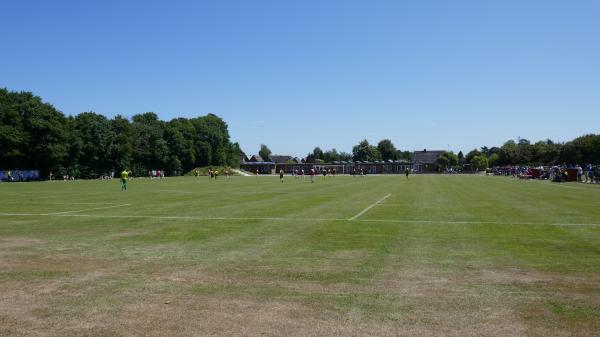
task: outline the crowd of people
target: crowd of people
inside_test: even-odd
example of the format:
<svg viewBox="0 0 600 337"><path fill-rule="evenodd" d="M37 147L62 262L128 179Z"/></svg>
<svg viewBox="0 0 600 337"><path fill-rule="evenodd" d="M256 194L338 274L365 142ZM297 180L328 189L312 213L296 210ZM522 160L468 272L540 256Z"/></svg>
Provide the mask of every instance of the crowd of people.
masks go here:
<svg viewBox="0 0 600 337"><path fill-rule="evenodd" d="M165 177L165 173L164 170L160 170L149 170L148 173L149 178L154 179L162 179Z"/></svg>
<svg viewBox="0 0 600 337"><path fill-rule="evenodd" d="M35 170L0 170L0 182L17 182L36 181L40 179L39 171Z"/></svg>
<svg viewBox="0 0 600 337"><path fill-rule="evenodd" d="M587 164L583 165L565 165L545 166L517 166L495 167L491 170L494 175L509 176L522 179L540 179L558 182L575 181L583 183L600 183L600 165Z"/></svg>

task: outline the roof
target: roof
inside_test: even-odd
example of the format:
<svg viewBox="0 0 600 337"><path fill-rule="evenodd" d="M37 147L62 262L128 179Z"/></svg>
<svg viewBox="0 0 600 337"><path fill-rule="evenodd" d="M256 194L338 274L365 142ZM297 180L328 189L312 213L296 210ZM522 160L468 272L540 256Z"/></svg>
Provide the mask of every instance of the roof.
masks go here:
<svg viewBox="0 0 600 337"><path fill-rule="evenodd" d="M292 156L288 155L271 155L271 160L276 163L282 164L287 162L288 160L292 160L293 158Z"/></svg>
<svg viewBox="0 0 600 337"><path fill-rule="evenodd" d="M413 162L416 164L431 164L435 163L436 160L439 155L445 152L446 151L440 150L435 150L431 151L427 150L422 150L424 151L415 151L413 155Z"/></svg>
<svg viewBox="0 0 600 337"><path fill-rule="evenodd" d="M262 162L264 161L262 157L259 155L252 155L249 159L250 162Z"/></svg>
<svg viewBox="0 0 600 337"><path fill-rule="evenodd" d="M260 161L262 162L243 162L242 165L258 165L275 165L275 163L273 162L264 162Z"/></svg>

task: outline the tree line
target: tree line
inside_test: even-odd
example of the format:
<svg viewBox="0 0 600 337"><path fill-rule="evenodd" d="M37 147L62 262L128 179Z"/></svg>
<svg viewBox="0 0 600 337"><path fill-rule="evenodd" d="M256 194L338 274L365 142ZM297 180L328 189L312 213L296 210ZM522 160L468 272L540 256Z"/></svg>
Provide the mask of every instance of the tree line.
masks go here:
<svg viewBox="0 0 600 337"><path fill-rule="evenodd" d="M399 160L401 159L410 160L411 156L411 152L398 150L390 139L384 139L378 142L377 146L372 145L365 139L354 146L351 153L342 151L338 152L335 148L323 151L319 146L315 147L312 152L308 153L305 158L305 163L330 163L336 161L365 161L369 162L376 161ZM264 161L270 161L271 151L266 144L261 144L259 155Z"/></svg>
<svg viewBox="0 0 600 337"><path fill-rule="evenodd" d="M51 105L29 92L12 92L0 88L0 169L28 169L39 170L43 177L52 172L56 175L70 175L82 178L94 178L124 169L131 169L135 175L144 175L149 169L161 169L172 175L184 173L196 167L229 165L237 166L244 156L239 144L230 141L227 123L214 114L193 118L176 118L169 121L161 121L155 113L148 112L128 118L118 115L111 119L94 112L84 112L74 116L66 116ZM470 151L466 156L461 153L445 152L437 158L436 162L441 169L452 167L462 167L466 164L481 170L487 167L511 165L542 165L600 163L600 135L588 134L564 143L548 140L531 143L528 139L509 140L500 147L483 147ZM411 160L411 152L398 150L389 139L384 139L373 146L365 138L352 148L352 153L332 149L323 151L318 145L304 160L310 163L341 161L381 161L405 159ZM269 160L271 151L263 144L259 153L265 160Z"/></svg>
<svg viewBox="0 0 600 337"><path fill-rule="evenodd" d="M588 134L564 143L554 142L550 139L533 143L526 139L512 140L507 141L500 147L490 147L484 146L479 149L473 149L465 156L462 151L457 154L452 151L445 151L437 157L435 163L440 170L451 168L463 169L467 164L470 168L482 170L489 167L510 165L547 166L567 164L584 164L589 163L596 164L600 163L600 135ZM375 147L365 139L354 146L351 153L345 152L339 152L335 149L324 151L318 146L304 158L306 163L330 163L334 161L363 161L412 160L412 152L398 150L390 139L382 139ZM262 143L259 155L266 160L270 160L271 150Z"/></svg>
<svg viewBox="0 0 600 337"><path fill-rule="evenodd" d="M488 167L521 165L534 166L548 166L568 164L578 164L583 165L589 163L600 164L600 135L588 134L563 143L555 142L549 139L533 143L526 139L508 140L500 147L483 147L470 151L465 157L460 151L457 155L450 151L442 154L437 158L436 163L442 169L457 166L461 167L467 164L474 168L482 170Z"/></svg>
<svg viewBox="0 0 600 337"><path fill-rule="evenodd" d="M56 175L70 175L82 178L94 178L127 168L137 175L145 175L148 170L161 169L172 175L180 174L199 166L218 165L238 165L243 156L239 144L230 141L227 123L214 114L193 118L176 118L169 121L161 121L153 111L135 115L131 119L118 115L111 119L94 112L84 112L74 116L66 116L48 103L42 102L41 98L29 92L13 92L0 88L0 168L9 169L14 168L40 170L41 176L47 176L51 172Z"/></svg>

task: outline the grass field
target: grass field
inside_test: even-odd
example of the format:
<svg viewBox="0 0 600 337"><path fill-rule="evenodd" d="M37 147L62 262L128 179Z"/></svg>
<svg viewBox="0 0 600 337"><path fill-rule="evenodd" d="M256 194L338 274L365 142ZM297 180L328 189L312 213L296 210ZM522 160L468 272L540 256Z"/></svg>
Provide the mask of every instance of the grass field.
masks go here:
<svg viewBox="0 0 600 337"><path fill-rule="evenodd" d="M424 175L411 177L385 176L319 178L315 184L287 177L282 185L276 177L234 177L229 180L187 177L161 180L133 179L127 192L120 192L118 180L0 184L0 336L171 336L176 335L315 336L600 336L600 188L596 186L515 180L501 177Z"/></svg>

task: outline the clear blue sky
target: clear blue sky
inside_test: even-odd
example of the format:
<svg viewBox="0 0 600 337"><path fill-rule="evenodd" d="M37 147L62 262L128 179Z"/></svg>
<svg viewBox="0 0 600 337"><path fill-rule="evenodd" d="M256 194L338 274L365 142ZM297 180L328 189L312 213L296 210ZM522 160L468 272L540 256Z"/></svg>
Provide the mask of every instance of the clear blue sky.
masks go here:
<svg viewBox="0 0 600 337"><path fill-rule="evenodd" d="M364 137L373 143L389 137L400 150L433 149L469 150L482 145L493 146L512 138L568 140L585 133L600 133L600 1L348 1L239 1L5 1L0 12L1 45L0 56L0 87L34 92L68 115L91 110L111 117L117 114L128 116L152 110L165 120L180 116L191 117L212 112L227 120L232 140L239 142L247 153L258 153L259 143L265 143L277 154L305 155L315 146L348 151Z"/></svg>

